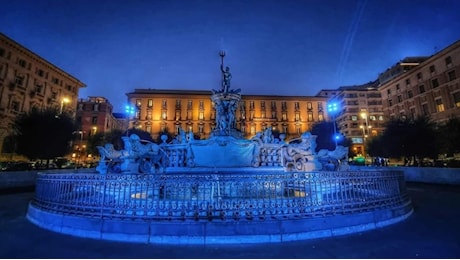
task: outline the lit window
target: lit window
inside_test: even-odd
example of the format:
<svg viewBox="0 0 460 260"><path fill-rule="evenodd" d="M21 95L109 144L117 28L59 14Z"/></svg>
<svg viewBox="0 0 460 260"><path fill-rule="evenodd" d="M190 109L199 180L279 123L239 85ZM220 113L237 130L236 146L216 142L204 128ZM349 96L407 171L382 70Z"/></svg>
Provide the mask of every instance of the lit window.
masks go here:
<svg viewBox="0 0 460 260"><path fill-rule="evenodd" d="M453 96L454 102L456 107L460 107L460 92L457 92L453 94Z"/></svg>
<svg viewBox="0 0 460 260"><path fill-rule="evenodd" d="M437 112L443 112L444 110L444 106L441 99L437 99L435 100Z"/></svg>

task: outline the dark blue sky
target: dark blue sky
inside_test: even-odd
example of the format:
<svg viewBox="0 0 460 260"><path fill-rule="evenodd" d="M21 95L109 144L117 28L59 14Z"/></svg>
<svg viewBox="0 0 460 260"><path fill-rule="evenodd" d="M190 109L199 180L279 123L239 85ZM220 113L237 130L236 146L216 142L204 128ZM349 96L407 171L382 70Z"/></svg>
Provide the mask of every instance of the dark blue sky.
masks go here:
<svg viewBox="0 0 460 260"><path fill-rule="evenodd" d="M277 1L261 0L211 0L207 1L181 0L147 1L133 0L76 0L72 1L16 0L1 2L0 31L79 79L88 86L80 91L80 97L105 96L114 106L114 110L121 112L126 101L126 93L138 88L211 90L220 88L220 58L217 53L222 49L227 53L225 60L232 74L232 88L242 88L242 94L314 95L321 89L332 89L345 85L362 84L376 79L379 73L407 56L426 56L431 55L460 39L460 0L370 0L366 1L346 0L281 0Z"/></svg>

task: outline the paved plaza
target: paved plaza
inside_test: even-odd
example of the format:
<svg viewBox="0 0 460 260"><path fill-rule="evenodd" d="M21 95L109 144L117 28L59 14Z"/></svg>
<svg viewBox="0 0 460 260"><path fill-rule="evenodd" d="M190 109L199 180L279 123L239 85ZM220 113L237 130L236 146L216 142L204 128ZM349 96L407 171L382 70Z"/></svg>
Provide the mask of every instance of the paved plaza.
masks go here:
<svg viewBox="0 0 460 260"><path fill-rule="evenodd" d="M42 229L30 223L25 217L27 210L28 203L33 197L33 192L25 190L12 190L0 193L0 258L7 258L460 258L460 186L455 186L413 183L408 183L407 187L412 200L415 212L406 220L383 228L345 236L286 243L253 245L249 244L205 246L180 246L141 244L94 240L56 233Z"/></svg>

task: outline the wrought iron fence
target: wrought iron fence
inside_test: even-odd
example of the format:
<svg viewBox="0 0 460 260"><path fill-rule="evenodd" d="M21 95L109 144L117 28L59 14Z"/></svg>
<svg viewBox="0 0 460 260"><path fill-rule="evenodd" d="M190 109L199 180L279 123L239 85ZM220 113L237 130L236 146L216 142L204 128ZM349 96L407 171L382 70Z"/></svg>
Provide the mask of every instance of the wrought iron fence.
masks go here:
<svg viewBox="0 0 460 260"><path fill-rule="evenodd" d="M138 220L192 220L201 221L224 220L240 220L255 221L267 219L302 218L354 213L401 206L410 202L406 189L403 173L399 171L383 171L374 171L322 172L290 173L275 171L233 173L227 172L202 172L174 173L147 175L93 174L39 174L36 183L36 194L32 203L43 210L62 214L114 219L118 218Z"/></svg>

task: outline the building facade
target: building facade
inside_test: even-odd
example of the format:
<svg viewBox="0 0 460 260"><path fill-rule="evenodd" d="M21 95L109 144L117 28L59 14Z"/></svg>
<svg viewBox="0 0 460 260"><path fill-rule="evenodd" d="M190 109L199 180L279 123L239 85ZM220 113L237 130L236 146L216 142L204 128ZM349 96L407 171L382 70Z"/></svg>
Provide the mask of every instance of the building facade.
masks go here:
<svg viewBox="0 0 460 260"><path fill-rule="evenodd" d="M340 87L335 96L328 100L328 104L335 104L338 110L334 115L333 121L335 120L337 127L342 135L351 140L352 144L351 150L357 155L366 155L365 146L366 141L382 132L384 128L385 119L382 104L381 94L378 88L379 82L378 80L362 85Z"/></svg>
<svg viewBox="0 0 460 260"><path fill-rule="evenodd" d="M79 89L86 86L81 81L19 44L5 35L0 33L0 138L0 148L3 152L3 145L5 137L11 135L11 125L16 117L21 113L30 111L33 108L43 109L46 108L55 108L62 112L66 112L74 116L79 93Z"/></svg>
<svg viewBox="0 0 460 260"><path fill-rule="evenodd" d="M75 141L73 145L73 152L72 156L77 157L86 157L91 155L86 153L86 146L88 138L98 133L105 133L117 129L123 131L127 129L126 122L126 118L117 118L117 113L113 113L113 106L107 98L96 96L91 96L86 99L81 99L78 101L76 113L76 122L80 129L75 132Z"/></svg>
<svg viewBox="0 0 460 260"><path fill-rule="evenodd" d="M208 138L216 125L216 112L211 98L212 92L196 90L192 91L178 90L135 89L132 93L127 93L128 101L135 109L130 121L130 127L139 128L152 134L154 140L160 133L168 132L174 135L178 133L180 128L188 132L192 132L201 139ZM258 95L243 95L236 112L236 127L248 138L268 127L275 131L286 134L287 138L298 137L302 132L309 131L314 123L327 119L325 108L327 98L321 97L303 97Z"/></svg>
<svg viewBox="0 0 460 260"><path fill-rule="evenodd" d="M412 119L421 116L429 116L434 122L443 123L452 117L460 117L460 42L458 41L423 61L419 65L412 69L395 77L379 86L383 102L383 111L386 117L391 119L400 118L407 118Z"/></svg>

